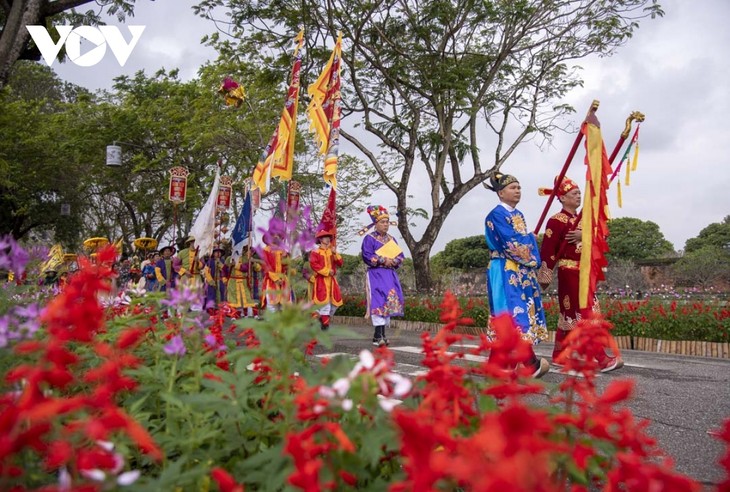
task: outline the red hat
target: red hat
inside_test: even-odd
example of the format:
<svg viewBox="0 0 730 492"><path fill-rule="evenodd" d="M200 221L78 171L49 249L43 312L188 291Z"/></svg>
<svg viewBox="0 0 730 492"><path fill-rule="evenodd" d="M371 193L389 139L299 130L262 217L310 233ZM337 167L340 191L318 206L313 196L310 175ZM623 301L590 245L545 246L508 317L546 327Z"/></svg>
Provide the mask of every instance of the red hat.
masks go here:
<svg viewBox="0 0 730 492"><path fill-rule="evenodd" d="M330 237L330 238L334 237L334 234L330 231L326 229L321 229L315 234L315 238L319 243L319 239L323 238L324 237Z"/></svg>
<svg viewBox="0 0 730 492"><path fill-rule="evenodd" d="M576 182L565 176L561 181L560 186L556 186L555 191L555 195L559 197L563 196L574 189L580 188L579 187ZM553 189L542 187L538 189L538 194L541 196L548 196L553 193ZM554 183L557 184L558 177L556 176Z"/></svg>

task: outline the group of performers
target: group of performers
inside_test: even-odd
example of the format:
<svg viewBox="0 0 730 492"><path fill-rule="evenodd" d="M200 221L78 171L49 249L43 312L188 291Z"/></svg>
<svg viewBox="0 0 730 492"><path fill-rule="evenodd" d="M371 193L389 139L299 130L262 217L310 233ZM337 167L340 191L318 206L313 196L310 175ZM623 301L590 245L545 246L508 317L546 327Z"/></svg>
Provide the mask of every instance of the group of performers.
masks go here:
<svg viewBox="0 0 730 492"><path fill-rule="evenodd" d="M152 282L156 289L162 292L176 288L182 288L195 292L200 292L203 299L202 309L212 314L225 306L233 317L259 317L259 273L261 269L261 262L255 258L249 247L245 246L238 257L226 256L226 250L219 245L214 247L209 255L199 258L199 252L195 244L195 237L191 236L184 241L184 246L177 254L174 246L170 245L163 247L156 255L161 257L152 263L153 267L148 269L147 280Z"/></svg>
<svg viewBox="0 0 730 492"><path fill-rule="evenodd" d="M516 207L522 197L520 183L514 176L497 173L487 187L497 193L500 202L485 218L485 239L490 252L490 262L487 271L487 291L491 315L509 314L525 339L535 344L547 338L548 332L541 294L553 281L553 270L557 267L559 307L560 311L553 354L553 364L564 347L564 340L580 319L599 309L595 296L587 308L579 308L579 269L582 237L578 209L581 203L581 193L578 185L567 177L555 183L553 192L562 205L562 210L548 220L541 248L533 233L528 230L524 216ZM294 271L284 238L284 231L269 230L262 238L265 244L259 259L248 246L234 258L218 245L204 259L199 259L194 237L190 236L177 254L174 246L169 245L148 254L144 262L129 269L127 286L142 286L146 292L165 291L181 286L200 293L204 298L203 309L213 314L224 306L232 317L259 317L261 309L275 311L294 300L290 276ZM362 230L361 258L366 267L366 316L374 327L373 346L389 345L386 333L391 317L404 315L404 298L397 272L404 260L403 252L388 231L392 223L386 207L372 205L366 210L372 222ZM316 237L316 247L308 254L309 268L305 275L308 282L308 299L313 305L322 330L327 330L336 311L343 301L336 274L344 262L335 245L336 233L320 226ZM538 359L533 350L527 363L535 378L548 373L549 365L545 359ZM621 368L621 359L604 353L598 360L600 371L606 372Z"/></svg>
<svg viewBox="0 0 730 492"><path fill-rule="evenodd" d="M487 273L488 298L492 315L509 314L519 329L523 338L535 344L547 338L548 332L540 293L552 283L553 270L557 265L558 275L559 318L554 349L552 354L553 364L558 365L557 359L564 349L564 341L569 331L575 327L577 322L599 308L597 299L593 298L588 308L579 308L579 270L582 234L577 210L581 202L580 189L575 182L566 177L555 183L555 193L564 208L550 218L547 224L542 244L539 248L534 234L528 230L524 216L516 207L521 197L521 185L515 176L497 173L491 180L489 188L497 193L500 202L485 218L485 238L490 251L490 261ZM541 377L549 371L549 363L544 359L538 359L533 350L526 365L531 368L533 377ZM623 363L620 358L610 356L604 352L597 360L600 372L608 372L622 367Z"/></svg>

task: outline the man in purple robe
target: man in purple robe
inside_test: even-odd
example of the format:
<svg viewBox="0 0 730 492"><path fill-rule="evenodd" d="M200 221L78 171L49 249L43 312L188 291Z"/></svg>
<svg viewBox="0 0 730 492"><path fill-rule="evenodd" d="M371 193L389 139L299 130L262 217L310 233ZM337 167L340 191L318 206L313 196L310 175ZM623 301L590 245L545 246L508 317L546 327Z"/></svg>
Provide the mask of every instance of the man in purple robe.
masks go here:
<svg viewBox="0 0 730 492"><path fill-rule="evenodd" d="M162 248L160 251L162 258L158 260L155 266L155 273L159 286L159 290L164 292L170 289L174 289L177 283L178 275L174 268L172 255L176 252L175 247L169 245Z"/></svg>
<svg viewBox="0 0 730 492"><path fill-rule="evenodd" d="M367 212L373 222L362 231L374 226L375 230L367 234L363 239L361 251L362 258L367 267L366 284L367 304L365 318L371 320L374 327L373 345L378 346L388 345L389 342L385 334L385 328L389 325L391 316L403 316L404 299L397 271L404 260L404 256L393 237L388 234L390 224L388 211L383 206L368 206Z"/></svg>

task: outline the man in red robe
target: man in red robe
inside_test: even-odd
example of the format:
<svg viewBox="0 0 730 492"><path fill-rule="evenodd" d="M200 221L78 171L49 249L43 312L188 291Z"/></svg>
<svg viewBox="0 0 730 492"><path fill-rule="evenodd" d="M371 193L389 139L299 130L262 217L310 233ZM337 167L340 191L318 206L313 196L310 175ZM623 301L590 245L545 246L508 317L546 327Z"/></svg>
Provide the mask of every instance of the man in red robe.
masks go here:
<svg viewBox="0 0 730 492"><path fill-rule="evenodd" d="M555 191L555 194L562 205L563 209L548 220L540 251L540 256L543 262L538 273L538 280L544 292L552 281L554 267L558 267L558 292L559 316L552 359L554 365L557 357L563 350L565 337L576 325L578 321L593 311L598 312L600 309L597 298L593 298L591 308L580 310L579 305L579 277L581 254L581 238L580 217L577 211L581 204L581 190L575 182L565 176ZM608 356L605 351L598 361L602 373L621 368L624 364L620 358ZM539 192L542 196L552 193L550 189L541 188Z"/></svg>

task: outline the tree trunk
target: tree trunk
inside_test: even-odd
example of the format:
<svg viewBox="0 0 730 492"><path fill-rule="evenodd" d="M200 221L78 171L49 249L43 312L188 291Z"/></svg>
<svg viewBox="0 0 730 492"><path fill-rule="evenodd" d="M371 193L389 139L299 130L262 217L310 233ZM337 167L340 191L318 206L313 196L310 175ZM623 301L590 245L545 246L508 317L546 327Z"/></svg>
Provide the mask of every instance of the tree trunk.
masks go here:
<svg viewBox="0 0 730 492"><path fill-rule="evenodd" d="M414 271L417 293L424 294L430 293L433 283L431 278L430 265L430 245L419 244L412 253L413 259Z"/></svg>
<svg viewBox="0 0 730 492"><path fill-rule="evenodd" d="M0 36L0 88L6 84L11 70L14 64L19 58L25 49L30 36L26 28L27 25L31 25L38 24L41 18L41 12L42 0L15 0L11 5L6 21Z"/></svg>

